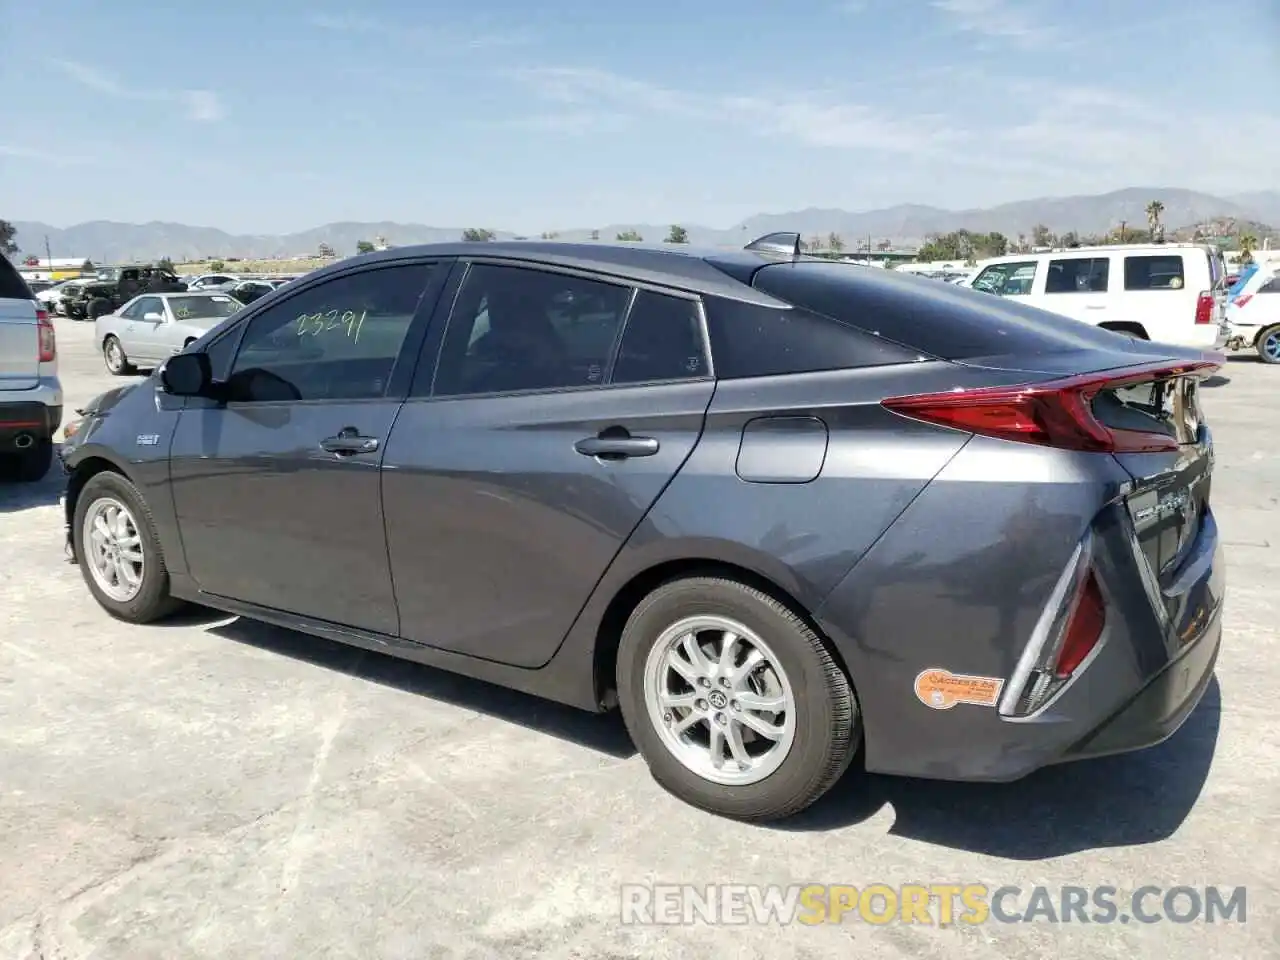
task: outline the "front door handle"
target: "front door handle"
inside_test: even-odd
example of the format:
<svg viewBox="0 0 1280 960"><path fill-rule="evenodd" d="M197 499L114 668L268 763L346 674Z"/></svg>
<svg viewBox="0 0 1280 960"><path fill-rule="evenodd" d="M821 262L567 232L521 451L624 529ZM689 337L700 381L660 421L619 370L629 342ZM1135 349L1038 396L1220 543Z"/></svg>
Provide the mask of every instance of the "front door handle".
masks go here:
<svg viewBox="0 0 1280 960"><path fill-rule="evenodd" d="M606 433L595 437L584 438L575 443L575 450L582 455L607 459L620 459L651 456L658 454L660 444L656 438L646 437L633 437L629 435L610 435Z"/></svg>
<svg viewBox="0 0 1280 960"><path fill-rule="evenodd" d="M380 443L378 439L374 437L363 436L354 428L345 428L336 435L319 441L322 450L340 455L351 455L371 453L378 450Z"/></svg>

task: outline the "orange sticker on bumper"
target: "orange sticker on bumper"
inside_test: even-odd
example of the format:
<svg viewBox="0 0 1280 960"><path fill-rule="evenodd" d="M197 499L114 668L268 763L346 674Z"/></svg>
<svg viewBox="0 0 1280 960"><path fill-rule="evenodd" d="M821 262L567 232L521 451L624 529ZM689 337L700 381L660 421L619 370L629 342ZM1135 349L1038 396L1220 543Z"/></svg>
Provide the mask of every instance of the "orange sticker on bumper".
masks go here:
<svg viewBox="0 0 1280 960"><path fill-rule="evenodd" d="M955 674L940 668L932 668L921 672L915 680L914 688L917 698L927 706L939 710L949 709L958 704L966 704L993 707L997 705L1003 682L1000 678Z"/></svg>

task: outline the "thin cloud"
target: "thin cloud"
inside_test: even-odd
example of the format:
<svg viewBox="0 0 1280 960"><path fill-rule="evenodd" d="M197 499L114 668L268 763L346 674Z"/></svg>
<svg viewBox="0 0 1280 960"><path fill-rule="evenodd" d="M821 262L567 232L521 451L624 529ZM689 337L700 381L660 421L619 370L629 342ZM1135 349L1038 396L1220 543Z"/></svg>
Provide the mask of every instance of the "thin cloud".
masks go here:
<svg viewBox="0 0 1280 960"><path fill-rule="evenodd" d="M205 123L218 121L225 117L226 111L217 93L209 90L187 90L141 89L129 87L113 76L99 69L83 63L61 59L52 59L51 63L74 81L89 89L114 99L151 102L174 103L183 107L185 116L192 121Z"/></svg>
<svg viewBox="0 0 1280 960"><path fill-rule="evenodd" d="M317 13L308 16L307 21L312 27L332 32L380 36L396 42L447 48L474 49L517 46L532 42L532 36L524 31L469 31L450 28L406 26L398 23L349 14Z"/></svg>
<svg viewBox="0 0 1280 960"><path fill-rule="evenodd" d="M95 162L93 158L82 156L71 155L60 151L53 152L35 148L17 145L0 144L0 155L16 159L29 160L57 166L78 166Z"/></svg>
<svg viewBox="0 0 1280 960"><path fill-rule="evenodd" d="M931 0L931 5L950 19L958 30L993 39L1011 42L1022 46L1041 47L1060 44L1064 39L1055 27L1042 21L1036 14L1043 9L1038 4L1023 0L952 0Z"/></svg>

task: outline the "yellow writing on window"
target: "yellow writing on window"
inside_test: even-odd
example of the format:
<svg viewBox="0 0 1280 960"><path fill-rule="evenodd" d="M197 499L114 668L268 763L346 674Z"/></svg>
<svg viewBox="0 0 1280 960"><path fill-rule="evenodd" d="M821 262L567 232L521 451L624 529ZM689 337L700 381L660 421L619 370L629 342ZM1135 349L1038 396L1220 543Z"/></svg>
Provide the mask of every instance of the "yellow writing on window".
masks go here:
<svg viewBox="0 0 1280 960"><path fill-rule="evenodd" d="M295 319L295 328L298 336L319 336L324 333L337 330L354 341L358 341L363 324L367 315L367 311L362 311L358 314L353 311L341 311L334 309L310 314L303 314Z"/></svg>

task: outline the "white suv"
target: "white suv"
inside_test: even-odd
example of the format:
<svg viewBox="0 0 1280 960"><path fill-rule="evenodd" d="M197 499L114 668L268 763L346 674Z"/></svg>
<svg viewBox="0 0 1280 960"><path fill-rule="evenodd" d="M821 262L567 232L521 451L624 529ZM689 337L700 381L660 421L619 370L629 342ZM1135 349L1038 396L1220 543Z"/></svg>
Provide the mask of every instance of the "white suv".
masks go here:
<svg viewBox="0 0 1280 960"><path fill-rule="evenodd" d="M1148 340L1220 350L1227 342L1225 266L1218 250L1208 245L1170 243L1077 248L1008 256L986 261L971 285L974 289L1016 299L1094 325Z"/></svg>
<svg viewBox="0 0 1280 960"><path fill-rule="evenodd" d="M52 460L54 435L61 425L63 393L57 374L57 353L54 329L44 308L34 298L28 286L7 258L0 254L0 473L24 481L35 481L45 477Z"/></svg>

